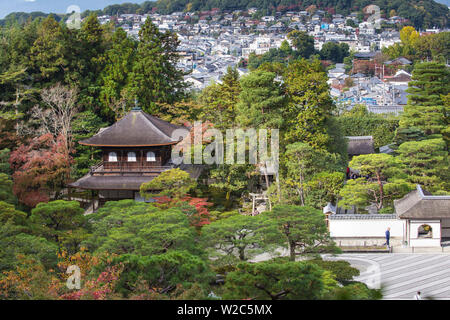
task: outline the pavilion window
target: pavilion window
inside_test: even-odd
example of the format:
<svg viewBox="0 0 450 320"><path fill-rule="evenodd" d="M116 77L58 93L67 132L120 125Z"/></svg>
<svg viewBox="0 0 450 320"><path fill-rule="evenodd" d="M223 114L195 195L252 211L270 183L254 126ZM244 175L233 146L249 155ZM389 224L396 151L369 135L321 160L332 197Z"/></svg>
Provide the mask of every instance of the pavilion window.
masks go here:
<svg viewBox="0 0 450 320"><path fill-rule="evenodd" d="M150 151L148 152L147 153L147 157L146 155L147 162L154 162L156 161L156 157L154 152Z"/></svg>
<svg viewBox="0 0 450 320"><path fill-rule="evenodd" d="M138 161L136 159L136 153L134 152L128 152L127 154L127 158L128 162L134 162Z"/></svg>
<svg viewBox="0 0 450 320"><path fill-rule="evenodd" d="M117 153L115 152L109 152L108 157L108 161L111 162L116 162L118 161L117 157Z"/></svg>

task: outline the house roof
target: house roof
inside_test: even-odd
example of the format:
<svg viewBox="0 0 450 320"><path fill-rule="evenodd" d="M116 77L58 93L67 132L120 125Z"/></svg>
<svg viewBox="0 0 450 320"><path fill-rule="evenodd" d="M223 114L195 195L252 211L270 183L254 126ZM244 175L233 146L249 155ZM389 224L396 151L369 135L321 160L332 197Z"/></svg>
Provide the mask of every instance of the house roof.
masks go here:
<svg viewBox="0 0 450 320"><path fill-rule="evenodd" d="M175 144L180 141L183 137L172 137L172 134L178 129L185 129L184 137L188 132L186 127L175 125L143 112L140 108L135 108L120 120L111 126L99 131L98 133L90 138L80 141L79 144L90 146L130 147L140 147L149 146L168 145Z"/></svg>
<svg viewBox="0 0 450 320"><path fill-rule="evenodd" d="M374 58L377 53L378 52L358 52L354 54L354 57L360 59L370 59Z"/></svg>
<svg viewBox="0 0 450 320"><path fill-rule="evenodd" d="M107 176L109 175L101 176L94 176L89 174L70 184L69 183L69 187L82 189L97 190L140 190L141 183L142 184L150 181L157 176Z"/></svg>
<svg viewBox="0 0 450 320"><path fill-rule="evenodd" d="M415 190L409 193L403 198L398 200L394 200L394 205L396 213L399 218L414 219L431 219L450 218L450 196L431 196L428 192L421 190L423 189L418 184Z"/></svg>
<svg viewBox="0 0 450 320"><path fill-rule="evenodd" d="M412 62L409 60L403 57L399 57L399 58L385 62L386 65L394 64L407 65L411 64Z"/></svg>
<svg viewBox="0 0 450 320"><path fill-rule="evenodd" d="M111 172L103 175L93 175L89 173L83 177L72 183L68 184L69 187L81 189L94 190L140 190L141 183L146 183L152 180L160 174L147 175L129 174L128 175ZM191 178L197 180L203 171L204 167L203 165L189 164L182 164L178 167L189 174Z"/></svg>
<svg viewBox="0 0 450 320"><path fill-rule="evenodd" d="M408 75L403 73L401 73L399 74L387 79L388 82L407 82L411 81L411 76Z"/></svg>
<svg viewBox="0 0 450 320"><path fill-rule="evenodd" d="M349 155L354 155L369 154L374 153L374 144L373 137L371 136L347 136L348 142L348 146L347 151Z"/></svg>

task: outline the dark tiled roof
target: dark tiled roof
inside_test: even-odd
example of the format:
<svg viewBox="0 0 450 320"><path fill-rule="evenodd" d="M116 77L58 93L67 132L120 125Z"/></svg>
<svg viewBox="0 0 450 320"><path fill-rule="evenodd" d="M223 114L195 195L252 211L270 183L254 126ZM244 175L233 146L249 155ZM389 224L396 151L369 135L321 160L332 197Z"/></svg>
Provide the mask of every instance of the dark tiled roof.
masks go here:
<svg viewBox="0 0 450 320"><path fill-rule="evenodd" d="M373 137L371 136L347 136L348 142L348 147L347 151L349 155L354 155L369 154L374 153L374 144Z"/></svg>
<svg viewBox="0 0 450 320"><path fill-rule="evenodd" d="M355 58L364 59L369 59L374 58L377 53L378 52L357 52L359 53L355 53L354 56Z"/></svg>
<svg viewBox="0 0 450 320"><path fill-rule="evenodd" d="M334 220L363 220L382 219L396 219L398 215L392 214L331 214L330 216L329 214L329 219Z"/></svg>
<svg viewBox="0 0 450 320"><path fill-rule="evenodd" d="M409 193L403 198L398 200L394 200L394 206L397 214L400 218L417 219L429 219L450 218L450 196L433 196L428 193L423 191L418 184L416 190Z"/></svg>
<svg viewBox="0 0 450 320"><path fill-rule="evenodd" d="M78 142L83 145L96 146L127 147L134 146L149 146L168 145L177 143L181 137L172 137L172 133L178 129L186 129L185 136L188 132L186 127L174 125L145 113L141 110L133 110L120 120L111 126L100 131L92 137Z"/></svg>
<svg viewBox="0 0 450 320"><path fill-rule="evenodd" d="M411 81L411 77L403 73L402 73L397 76L387 79L388 82L407 82Z"/></svg>
<svg viewBox="0 0 450 320"><path fill-rule="evenodd" d="M97 176L87 175L74 182L68 185L70 187L82 189L97 190L139 190L142 183L151 181L156 176Z"/></svg>

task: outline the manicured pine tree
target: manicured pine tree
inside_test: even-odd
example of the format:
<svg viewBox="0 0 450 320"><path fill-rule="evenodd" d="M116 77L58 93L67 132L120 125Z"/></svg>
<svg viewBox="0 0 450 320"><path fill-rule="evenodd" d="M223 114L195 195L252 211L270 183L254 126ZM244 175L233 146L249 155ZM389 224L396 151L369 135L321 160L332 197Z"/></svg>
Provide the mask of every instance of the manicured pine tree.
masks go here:
<svg viewBox="0 0 450 320"><path fill-rule="evenodd" d="M412 81L409 82L409 87L407 91L411 94L408 97L408 103L401 117L400 128L408 128L413 126L423 130L427 135L439 133L447 127L446 113L442 95L448 94L450 87L450 73L448 68L443 64L432 62L426 62L417 64L413 72Z"/></svg>

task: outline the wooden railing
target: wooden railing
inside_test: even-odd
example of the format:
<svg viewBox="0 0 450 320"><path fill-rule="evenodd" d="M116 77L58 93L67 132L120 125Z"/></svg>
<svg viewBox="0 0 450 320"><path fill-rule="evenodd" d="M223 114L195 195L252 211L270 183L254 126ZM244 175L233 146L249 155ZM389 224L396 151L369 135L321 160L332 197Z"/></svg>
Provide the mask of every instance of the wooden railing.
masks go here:
<svg viewBox="0 0 450 320"><path fill-rule="evenodd" d="M129 167L127 166L119 166L116 168L111 168L105 169L104 163L102 162L91 167L90 172L91 175L109 175L113 174L122 175L128 174L133 175L147 175L158 174L162 172L173 168L173 166L144 166L146 167L138 166Z"/></svg>

